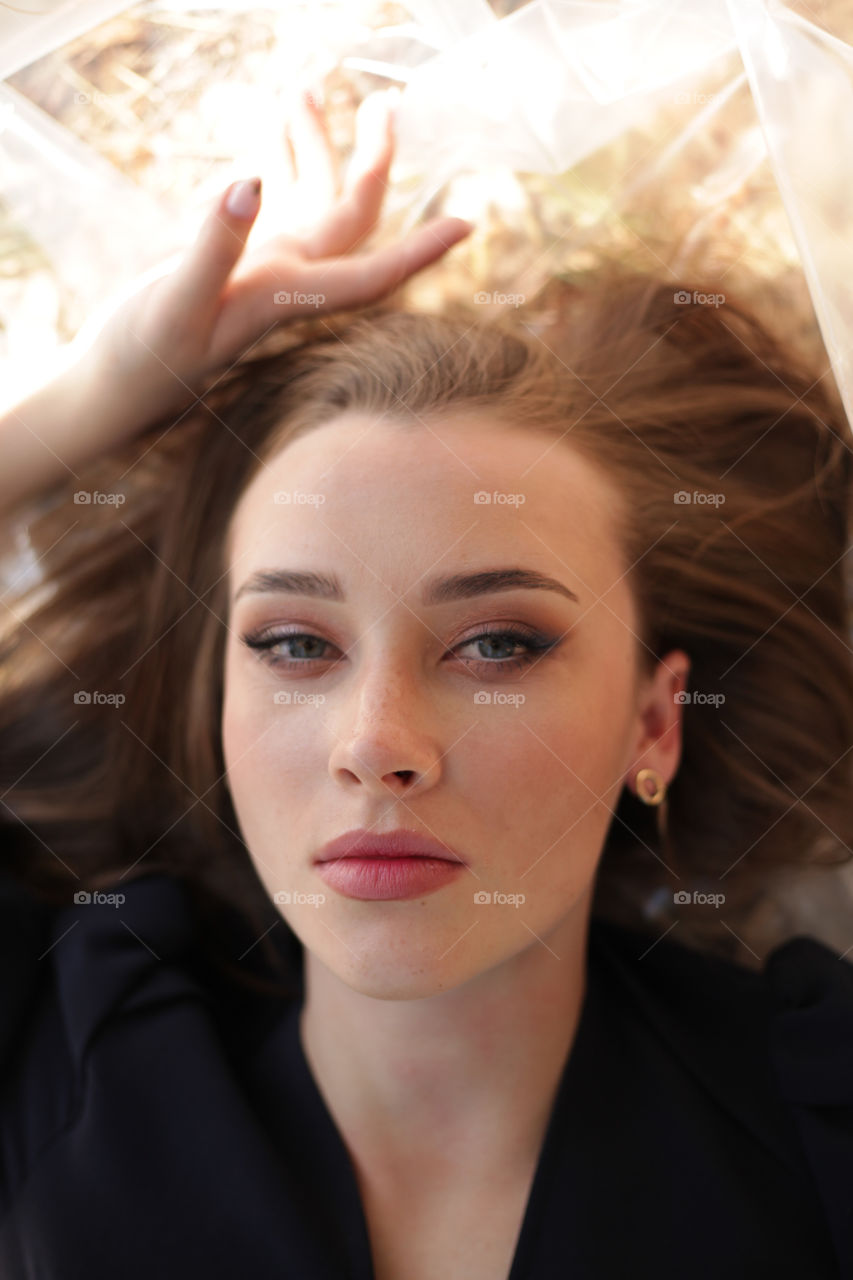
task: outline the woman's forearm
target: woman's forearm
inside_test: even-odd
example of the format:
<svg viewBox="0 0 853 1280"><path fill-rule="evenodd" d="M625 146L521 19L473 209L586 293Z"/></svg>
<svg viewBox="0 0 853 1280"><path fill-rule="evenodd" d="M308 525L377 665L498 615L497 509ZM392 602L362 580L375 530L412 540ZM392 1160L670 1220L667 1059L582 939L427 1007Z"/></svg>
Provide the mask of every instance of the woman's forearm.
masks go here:
<svg viewBox="0 0 853 1280"><path fill-rule="evenodd" d="M176 378L159 405L150 382L145 388L106 369L102 360L93 352L78 359L20 402L0 413L0 517L6 517L20 506L75 476L87 463L131 439L155 418L158 411L176 406ZM194 397L186 387L185 403L191 404Z"/></svg>
<svg viewBox="0 0 853 1280"><path fill-rule="evenodd" d="M0 415L0 510L6 515L24 501L36 497L76 473L77 467L90 457L98 434L98 403L87 403L87 376L82 369L65 369L46 384Z"/></svg>

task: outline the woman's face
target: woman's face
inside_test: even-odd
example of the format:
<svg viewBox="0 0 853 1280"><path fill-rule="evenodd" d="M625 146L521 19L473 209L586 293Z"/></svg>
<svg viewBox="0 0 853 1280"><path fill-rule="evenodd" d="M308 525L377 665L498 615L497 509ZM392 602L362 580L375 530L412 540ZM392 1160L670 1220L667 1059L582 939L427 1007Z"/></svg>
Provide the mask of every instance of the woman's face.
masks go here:
<svg viewBox="0 0 853 1280"><path fill-rule="evenodd" d="M605 477L561 441L479 417L450 415L428 429L348 413L290 443L244 492L229 527L229 618L222 731L227 780L242 834L262 882L302 944L349 986L381 998L417 998L454 987L542 941L557 941L573 914L587 910L602 845L624 782L638 767L654 766L668 781L676 771L680 746L680 705L673 700L686 675L687 659L679 650L648 679L640 679L638 621L611 518L620 496ZM415 831L452 847L467 864L444 884L402 899L356 899L327 884L313 861L328 841L356 828ZM437 580L519 567L556 580L564 591L518 586L479 594L429 593ZM337 578L342 599L252 587L252 577L282 569ZM245 636L274 642L267 650L247 647Z"/></svg>

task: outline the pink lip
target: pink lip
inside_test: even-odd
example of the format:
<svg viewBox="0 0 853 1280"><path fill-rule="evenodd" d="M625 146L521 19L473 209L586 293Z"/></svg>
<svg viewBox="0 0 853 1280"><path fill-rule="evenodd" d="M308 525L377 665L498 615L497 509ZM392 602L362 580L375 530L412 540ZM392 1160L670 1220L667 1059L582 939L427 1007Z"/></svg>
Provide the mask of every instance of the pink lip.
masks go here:
<svg viewBox="0 0 853 1280"><path fill-rule="evenodd" d="M382 835L358 828L329 842L314 859L321 877L344 896L368 900L406 899L433 892L454 878L466 864L454 850L431 838L403 829Z"/></svg>
<svg viewBox="0 0 853 1280"><path fill-rule="evenodd" d="M462 871L463 863L421 856L402 858L380 856L363 858L351 857L317 863L318 872L325 882L344 896L366 900L409 899L436 891Z"/></svg>
<svg viewBox="0 0 853 1280"><path fill-rule="evenodd" d="M351 830L327 843L313 861L322 863L343 858L413 858L417 857L437 859L463 864L463 859L450 847L430 837L405 829L398 829L383 835L360 828Z"/></svg>

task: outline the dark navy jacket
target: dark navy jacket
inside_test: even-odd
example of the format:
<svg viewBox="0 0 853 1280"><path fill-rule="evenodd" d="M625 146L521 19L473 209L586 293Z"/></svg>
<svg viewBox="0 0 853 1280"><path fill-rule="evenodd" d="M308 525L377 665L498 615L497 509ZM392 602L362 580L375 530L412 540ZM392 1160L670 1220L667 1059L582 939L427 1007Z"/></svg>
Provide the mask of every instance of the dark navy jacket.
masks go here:
<svg viewBox="0 0 853 1280"><path fill-rule="evenodd" d="M302 1000L235 992L224 979L203 980L193 960L195 935L185 887L160 873L124 885L125 905L46 906L8 877L0 892L0 1278L12 1280L373 1280L369 1242L352 1163L303 1054L297 1021ZM652 946L645 935L593 918L590 926L588 984L579 1027L560 1082L508 1280L853 1280L853 964L814 939L798 937L773 950L760 973L747 971L664 938Z"/></svg>

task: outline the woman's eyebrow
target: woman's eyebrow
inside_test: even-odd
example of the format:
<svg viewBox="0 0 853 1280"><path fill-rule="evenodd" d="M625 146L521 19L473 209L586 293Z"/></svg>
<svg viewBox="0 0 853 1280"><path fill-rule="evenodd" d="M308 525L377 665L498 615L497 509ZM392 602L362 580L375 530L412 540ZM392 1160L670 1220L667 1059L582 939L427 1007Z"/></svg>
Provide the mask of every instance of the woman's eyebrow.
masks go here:
<svg viewBox="0 0 853 1280"><path fill-rule="evenodd" d="M425 584L421 597L421 603L427 606L508 590L527 589L554 591L580 604L577 594L553 577L531 569L519 567L507 567L430 578ZM281 593L305 595L323 599L345 602L346 596L339 579L335 575L295 570L276 569L256 571L243 583L234 596L233 604L245 594Z"/></svg>

